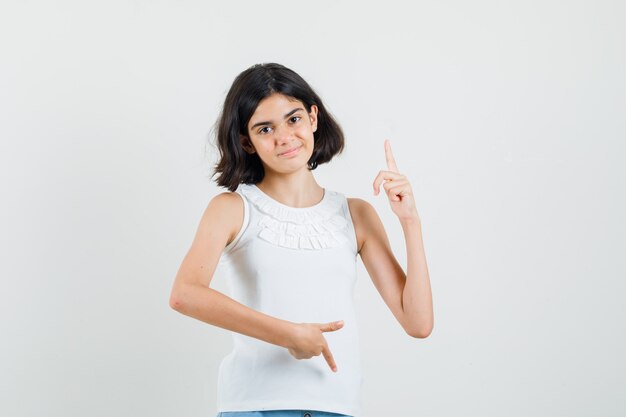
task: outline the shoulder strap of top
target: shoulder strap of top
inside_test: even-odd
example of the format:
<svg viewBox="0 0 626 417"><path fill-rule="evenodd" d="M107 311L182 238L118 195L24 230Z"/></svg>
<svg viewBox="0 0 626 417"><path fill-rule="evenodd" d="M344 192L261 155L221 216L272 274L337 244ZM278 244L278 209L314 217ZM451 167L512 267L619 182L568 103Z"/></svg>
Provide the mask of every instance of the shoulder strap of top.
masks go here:
<svg viewBox="0 0 626 417"><path fill-rule="evenodd" d="M234 192L240 195L240 197L243 201L243 220L242 225L239 231L233 240L229 244L224 247L224 252L229 252L237 243L240 239L243 233L246 229L250 221L250 210L249 203L244 193L242 193L240 187Z"/></svg>

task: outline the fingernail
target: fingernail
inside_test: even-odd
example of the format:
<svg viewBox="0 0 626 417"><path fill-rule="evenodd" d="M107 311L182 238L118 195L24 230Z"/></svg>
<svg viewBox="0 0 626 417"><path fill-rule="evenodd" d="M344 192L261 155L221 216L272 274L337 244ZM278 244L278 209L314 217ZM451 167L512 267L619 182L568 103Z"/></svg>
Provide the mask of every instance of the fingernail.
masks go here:
<svg viewBox="0 0 626 417"><path fill-rule="evenodd" d="M340 325L343 325L344 323L344 321L343 320L336 322Z"/></svg>

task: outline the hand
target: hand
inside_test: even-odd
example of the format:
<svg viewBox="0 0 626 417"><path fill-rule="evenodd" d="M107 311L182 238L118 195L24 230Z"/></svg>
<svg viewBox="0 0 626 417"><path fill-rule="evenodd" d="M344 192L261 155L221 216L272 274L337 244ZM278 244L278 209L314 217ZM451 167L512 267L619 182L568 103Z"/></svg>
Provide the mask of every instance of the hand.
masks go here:
<svg viewBox="0 0 626 417"><path fill-rule="evenodd" d="M321 352L325 359L333 371L337 373L337 368L333 356L323 335L323 332L335 331L341 329L344 325L343 321L337 321L324 324L316 323L297 323L292 334L292 342L288 349L289 353L297 359L308 359L314 356L319 356Z"/></svg>
<svg viewBox="0 0 626 417"><path fill-rule="evenodd" d="M419 219L410 183L405 176L399 173L394 158L392 154L390 142L387 138L385 141L385 151L388 170L381 170L376 177L373 184L375 196L380 192L380 185L383 181L387 181L383 185L388 197L393 211L401 220L407 219Z"/></svg>

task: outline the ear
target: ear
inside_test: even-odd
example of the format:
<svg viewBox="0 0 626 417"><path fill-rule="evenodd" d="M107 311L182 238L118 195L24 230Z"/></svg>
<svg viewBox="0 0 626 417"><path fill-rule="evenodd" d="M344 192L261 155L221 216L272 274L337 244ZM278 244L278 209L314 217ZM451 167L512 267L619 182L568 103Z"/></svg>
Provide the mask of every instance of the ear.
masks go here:
<svg viewBox="0 0 626 417"><path fill-rule="evenodd" d="M312 127L312 131L314 132L317 130L318 112L318 107L314 104L312 105L311 106L311 111L309 114L310 119Z"/></svg>
<svg viewBox="0 0 626 417"><path fill-rule="evenodd" d="M242 147L247 153L251 154L255 153L255 149L248 137L245 135L241 135L240 133L240 143Z"/></svg>

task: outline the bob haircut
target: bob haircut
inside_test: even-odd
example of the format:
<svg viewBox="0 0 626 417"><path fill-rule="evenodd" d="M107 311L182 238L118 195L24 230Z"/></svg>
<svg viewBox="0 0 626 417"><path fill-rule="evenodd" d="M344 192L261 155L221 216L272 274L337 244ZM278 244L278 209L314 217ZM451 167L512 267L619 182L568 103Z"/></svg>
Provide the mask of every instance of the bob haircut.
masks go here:
<svg viewBox="0 0 626 417"><path fill-rule="evenodd" d="M217 131L217 145L220 155L219 163L215 164L213 176L220 174L216 182L220 186L234 192L240 183L255 184L261 181L265 174L263 165L257 153L248 154L242 147L242 141L249 140L247 126L260 101L276 92L301 101L309 114L314 103L318 108L318 116L317 128L314 134L314 149L311 157L307 163L309 170L314 170L320 164L328 162L337 154L341 153L344 147L344 136L340 126L326 109L321 99L303 78L293 71L278 63L264 63L251 66L236 77L228 92L220 115L214 126Z"/></svg>

